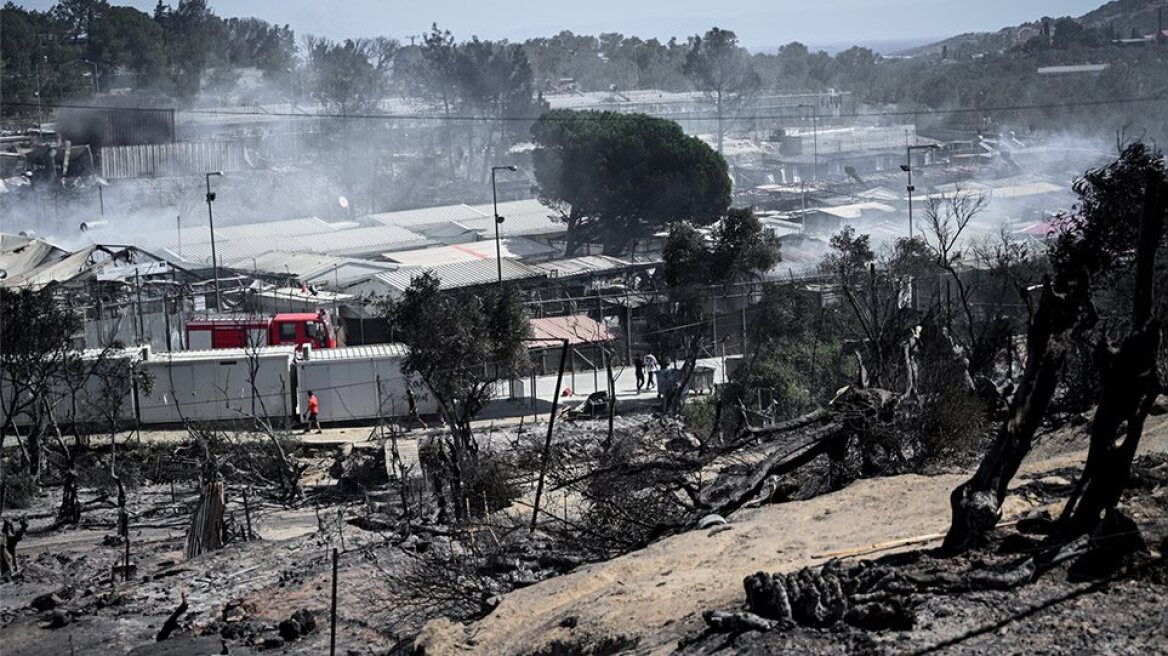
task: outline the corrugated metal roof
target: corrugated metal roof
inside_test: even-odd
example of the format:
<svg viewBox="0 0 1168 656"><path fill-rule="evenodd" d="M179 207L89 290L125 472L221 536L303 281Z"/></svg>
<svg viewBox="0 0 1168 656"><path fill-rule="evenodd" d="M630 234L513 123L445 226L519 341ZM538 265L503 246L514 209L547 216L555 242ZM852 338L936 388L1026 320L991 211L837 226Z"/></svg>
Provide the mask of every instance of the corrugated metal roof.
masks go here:
<svg viewBox="0 0 1168 656"><path fill-rule="evenodd" d="M864 212L894 213L897 209L887 204L872 202L865 202L839 206L808 208L808 212L819 212L835 216L843 219L852 220L861 218Z"/></svg>
<svg viewBox="0 0 1168 656"><path fill-rule="evenodd" d="M308 360L300 359L299 363L311 365L316 362L322 362L400 358L408 356L408 349L404 344L392 343L330 349L312 349Z"/></svg>
<svg viewBox="0 0 1168 656"><path fill-rule="evenodd" d="M551 277L566 277L590 274L624 268L630 266L630 262L613 257L601 255L590 255L531 264L532 268L542 272Z"/></svg>
<svg viewBox="0 0 1168 656"><path fill-rule="evenodd" d="M375 275L376 279L399 293L408 287L413 277L420 276L423 272L430 271L440 279L442 288L451 289L467 287L491 283L498 279L497 259L455 263L432 267L421 267L403 268L393 272ZM543 274L529 266L513 260L506 259L502 261L502 275L504 280L513 280L539 277Z"/></svg>
<svg viewBox="0 0 1168 656"><path fill-rule="evenodd" d="M482 260L494 260L496 256L496 246L493 239L476 242L383 254L386 259L404 266L434 266ZM523 259L545 257L558 253L557 249L533 240L521 237L500 239L500 249L503 259Z"/></svg>
<svg viewBox="0 0 1168 656"><path fill-rule="evenodd" d="M565 232L566 224L554 218L554 211L534 198L530 200L514 201L499 204L499 215L505 218L499 229L503 236L519 236L553 234ZM485 214L484 218L459 222L470 228L494 235L493 207L489 204L473 207Z"/></svg>
<svg viewBox="0 0 1168 656"><path fill-rule="evenodd" d="M152 352L146 362L190 362L230 360L245 359L252 355L260 358L281 357L293 357L297 347L287 346L270 346L253 349L233 349L196 350L166 353Z"/></svg>
<svg viewBox="0 0 1168 656"><path fill-rule="evenodd" d="M316 253L337 256L361 256L422 247L436 242L403 228L392 226L370 226L310 235L288 236L273 236L258 238L217 240L216 249L220 261L234 261L256 258L262 254L275 251ZM209 244L184 244L182 255L189 261L209 262L211 258L211 249Z"/></svg>
<svg viewBox="0 0 1168 656"><path fill-rule="evenodd" d="M233 239L260 238L272 236L285 236L308 235L337 231L338 228L318 218L312 217L266 222L242 224L218 228L216 232L216 238Z"/></svg>
<svg viewBox="0 0 1168 656"><path fill-rule="evenodd" d="M539 339L568 339L571 344L581 344L615 340L616 336L603 324L586 315L579 314L565 316L530 319L533 337Z"/></svg>
<svg viewBox="0 0 1168 656"><path fill-rule="evenodd" d="M456 222L493 216L490 211L484 212L470 207L464 204L453 205L389 212L368 215L367 218L382 224L403 227L409 227L432 224Z"/></svg>
<svg viewBox="0 0 1168 656"><path fill-rule="evenodd" d="M370 260L338 257L316 253L273 251L255 257L231 262L230 267L242 269L255 269L268 273L282 275L291 275L302 280L309 281L318 278L324 278L331 283L335 282L346 283L380 272L392 271L399 267L395 264Z"/></svg>

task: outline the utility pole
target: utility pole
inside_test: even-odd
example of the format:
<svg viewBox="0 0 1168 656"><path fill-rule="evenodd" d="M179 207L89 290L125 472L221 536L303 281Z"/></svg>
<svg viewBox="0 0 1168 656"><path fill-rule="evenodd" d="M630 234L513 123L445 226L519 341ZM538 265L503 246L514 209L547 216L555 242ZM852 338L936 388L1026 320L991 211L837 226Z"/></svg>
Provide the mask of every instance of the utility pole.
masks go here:
<svg viewBox="0 0 1168 656"><path fill-rule="evenodd" d="M491 169L491 180L493 203L493 208L496 235L495 235L497 259L498 283L500 290L502 289L503 280L502 275L501 252L500 231L500 226L505 219L498 214L497 192L496 183L496 172L500 170L505 170L513 172L518 170L515 165L508 165L506 166L493 166Z"/></svg>
<svg viewBox="0 0 1168 656"><path fill-rule="evenodd" d="M900 167L902 171L906 172L908 176L908 182L907 186L908 198L909 238L911 240L914 234L913 217L913 193L915 190L912 180L912 152L915 150L935 150L939 147L935 144L929 144L927 145L912 145L906 146L906 163Z"/></svg>
<svg viewBox="0 0 1168 656"><path fill-rule="evenodd" d="M206 172L206 201L208 209L209 224L211 237L211 249L216 312L221 314L222 308L218 268L216 251L215 232L214 228L212 204L216 198L216 194L211 191L210 180L211 176L222 177L223 171Z"/></svg>

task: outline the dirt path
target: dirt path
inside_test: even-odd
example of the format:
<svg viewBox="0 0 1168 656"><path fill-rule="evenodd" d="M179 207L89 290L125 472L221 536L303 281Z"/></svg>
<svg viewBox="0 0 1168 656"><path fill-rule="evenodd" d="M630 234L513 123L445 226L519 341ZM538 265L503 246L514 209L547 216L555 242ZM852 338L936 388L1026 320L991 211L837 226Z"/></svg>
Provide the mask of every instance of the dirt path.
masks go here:
<svg viewBox="0 0 1168 656"><path fill-rule="evenodd" d="M691 532L667 538L643 550L508 594L495 612L483 620L465 627L441 620L429 624L418 639L427 654L481 653L502 654L533 653L558 641L591 644L608 639L613 644L637 645L639 652L671 653L680 638L701 631L703 610L734 607L742 603L742 578L756 571L790 571L824 561L813 559L812 554L945 531L949 519L948 494L967 474L952 474L928 477L911 475L861 481L839 492L808 500L742 511L732 516L728 529ZM1035 459L1024 464L1020 477L1040 478L1045 471L1081 464L1085 456L1085 437L1081 429L1052 434L1035 451ZM1151 417L1142 440L1142 452L1168 452L1168 417ZM1029 507L1025 501L1012 496L1005 510L1008 517Z"/></svg>

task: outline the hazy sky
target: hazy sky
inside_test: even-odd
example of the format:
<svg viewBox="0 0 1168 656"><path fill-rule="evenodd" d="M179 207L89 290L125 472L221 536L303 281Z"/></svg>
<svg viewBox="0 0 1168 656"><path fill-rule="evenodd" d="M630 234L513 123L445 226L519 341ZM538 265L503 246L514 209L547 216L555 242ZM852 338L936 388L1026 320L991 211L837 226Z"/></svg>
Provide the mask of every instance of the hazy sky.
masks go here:
<svg viewBox="0 0 1168 656"><path fill-rule="evenodd" d="M354 36L389 35L408 42L408 36L424 31L435 21L461 39L474 35L490 39L517 39L552 34L565 28L582 33L616 32L664 38L694 34L715 25L736 31L744 45L754 49L769 48L795 40L816 45L944 37L971 31L990 31L1045 16L1080 15L1102 4L1106 0L731 0L727 3L705 0L218 0L208 0L219 16L255 16L280 24L289 23L298 34L313 33L334 38ZM114 0L115 4L130 4L150 12L157 0ZM17 4L42 10L53 5L53 0L17 0Z"/></svg>

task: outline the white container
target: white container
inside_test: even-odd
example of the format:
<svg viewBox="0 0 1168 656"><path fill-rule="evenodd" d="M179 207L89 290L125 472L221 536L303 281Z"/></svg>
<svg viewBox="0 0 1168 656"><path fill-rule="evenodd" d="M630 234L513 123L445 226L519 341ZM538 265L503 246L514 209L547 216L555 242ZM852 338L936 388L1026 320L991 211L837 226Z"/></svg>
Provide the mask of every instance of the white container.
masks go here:
<svg viewBox="0 0 1168 656"><path fill-rule="evenodd" d="M307 359L297 358L295 362L298 396L297 414L303 416L307 409L308 391L314 392L319 400L318 420L324 422L363 421L405 416L409 413L406 393L406 378L400 368L408 352L403 344L382 344L346 348L311 350ZM419 413L424 415L436 413L437 405L423 384L415 378L412 383Z"/></svg>
<svg viewBox="0 0 1168 656"><path fill-rule="evenodd" d="M282 346L253 349L225 349L168 353L153 353L140 364L153 379L152 391L139 393L139 410L143 425L175 424L187 421L222 421L248 419L255 417L290 417L294 414L293 399L292 363L295 347Z"/></svg>

